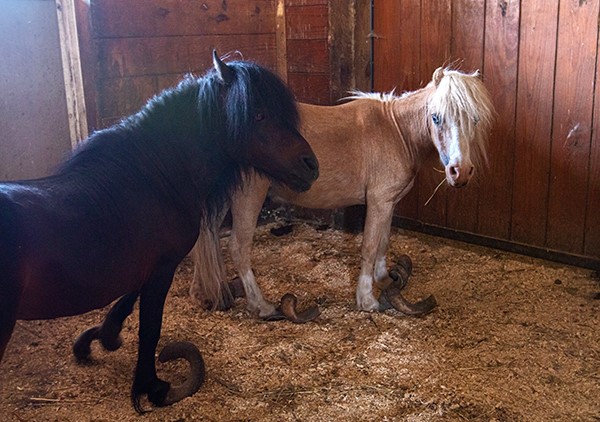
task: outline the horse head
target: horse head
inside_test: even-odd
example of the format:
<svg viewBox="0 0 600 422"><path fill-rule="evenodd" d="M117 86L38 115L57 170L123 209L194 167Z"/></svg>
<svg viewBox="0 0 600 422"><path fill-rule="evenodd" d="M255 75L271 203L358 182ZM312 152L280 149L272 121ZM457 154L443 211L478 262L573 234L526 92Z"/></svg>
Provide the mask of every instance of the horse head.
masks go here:
<svg viewBox="0 0 600 422"><path fill-rule="evenodd" d="M494 111L489 94L481 80L479 71L469 74L449 69L439 68L434 72L432 80L428 86L432 91L427 103L427 123L431 137L438 151L441 162L445 165L446 182L453 187L463 187L469 182L476 169L481 167L487 162L486 153L487 139L494 115Z"/></svg>
<svg viewBox="0 0 600 422"><path fill-rule="evenodd" d="M299 117L295 100L292 94L282 81L274 74L266 69L247 62L235 62L225 63L213 52L214 67L218 77L228 89L224 99L230 138L239 142L236 147L236 152L229 149L232 156L244 167L251 167L277 182L282 183L299 192L308 190L318 176L318 161L311 148L298 129Z"/></svg>

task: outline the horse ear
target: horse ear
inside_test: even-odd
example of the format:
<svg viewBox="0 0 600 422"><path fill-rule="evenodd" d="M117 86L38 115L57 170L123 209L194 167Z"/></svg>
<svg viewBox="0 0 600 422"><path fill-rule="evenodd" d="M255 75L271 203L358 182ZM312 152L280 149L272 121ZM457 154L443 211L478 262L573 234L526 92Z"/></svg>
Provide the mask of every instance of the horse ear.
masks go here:
<svg viewBox="0 0 600 422"><path fill-rule="evenodd" d="M443 67L439 67L434 71L433 76L433 78L432 79L436 87L438 86L442 79L444 75L444 69Z"/></svg>
<svg viewBox="0 0 600 422"><path fill-rule="evenodd" d="M228 84L232 82L234 78L234 71L229 67L219 58L216 50L213 50L213 61L214 67L219 77L224 83Z"/></svg>

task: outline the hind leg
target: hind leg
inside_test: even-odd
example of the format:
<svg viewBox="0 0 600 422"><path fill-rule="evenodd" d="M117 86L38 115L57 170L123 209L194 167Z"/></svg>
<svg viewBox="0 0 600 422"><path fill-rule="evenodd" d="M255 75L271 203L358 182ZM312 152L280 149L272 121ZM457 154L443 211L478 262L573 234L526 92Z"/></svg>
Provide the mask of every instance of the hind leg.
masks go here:
<svg viewBox="0 0 600 422"><path fill-rule="evenodd" d="M120 298L112 307L107 314L102 324L87 330L78 337L75 342L73 348L73 353L78 360L88 360L91 353L90 343L95 339L98 339L106 350L113 351L117 350L122 344L122 339L120 335L124 320L132 313L134 305L138 296L138 292L134 292Z"/></svg>
<svg viewBox="0 0 600 422"><path fill-rule="evenodd" d="M233 304L233 298L226 282L225 269L221 247L219 231L221 227L228 210L226 206L218 215L211 219L203 222L200 228L199 236L191 252L191 256L194 264L194 273L189 292L191 298L197 302L203 309L212 310L229 310Z"/></svg>

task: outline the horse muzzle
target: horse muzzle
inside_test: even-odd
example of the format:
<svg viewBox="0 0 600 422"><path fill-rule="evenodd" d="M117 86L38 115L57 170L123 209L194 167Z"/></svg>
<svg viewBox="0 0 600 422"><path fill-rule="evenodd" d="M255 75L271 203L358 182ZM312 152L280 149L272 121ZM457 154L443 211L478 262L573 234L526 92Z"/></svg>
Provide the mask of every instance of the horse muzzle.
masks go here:
<svg viewBox="0 0 600 422"><path fill-rule="evenodd" d="M446 179L449 185L456 188L460 188L466 186L470 180L474 173L474 166L470 164L464 165L448 165L445 167Z"/></svg>
<svg viewBox="0 0 600 422"><path fill-rule="evenodd" d="M319 166L317 158L313 155L307 155L300 157L300 164L296 170L297 171L292 172L286 183L291 189L297 192L304 192L310 189L313 183L319 177Z"/></svg>

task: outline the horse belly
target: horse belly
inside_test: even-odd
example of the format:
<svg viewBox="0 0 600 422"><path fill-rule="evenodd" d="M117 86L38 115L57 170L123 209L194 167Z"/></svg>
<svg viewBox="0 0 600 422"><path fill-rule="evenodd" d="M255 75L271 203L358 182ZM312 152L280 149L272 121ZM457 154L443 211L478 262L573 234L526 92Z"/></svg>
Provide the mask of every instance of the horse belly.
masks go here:
<svg viewBox="0 0 600 422"><path fill-rule="evenodd" d="M308 191L300 193L295 192L280 186L274 186L271 191L271 198L276 201L288 203L306 208L331 209L363 204L365 203L365 191L359 183L348 183L348 181L342 181L326 183L319 183L319 178Z"/></svg>
<svg viewBox="0 0 600 422"><path fill-rule="evenodd" d="M76 315L104 307L117 298L133 291L131 279L127 280L117 274L111 274L104 271L89 271L85 274L74 275L56 263L52 265L31 262L22 269L23 290L16 319L30 320L35 319L48 319Z"/></svg>

